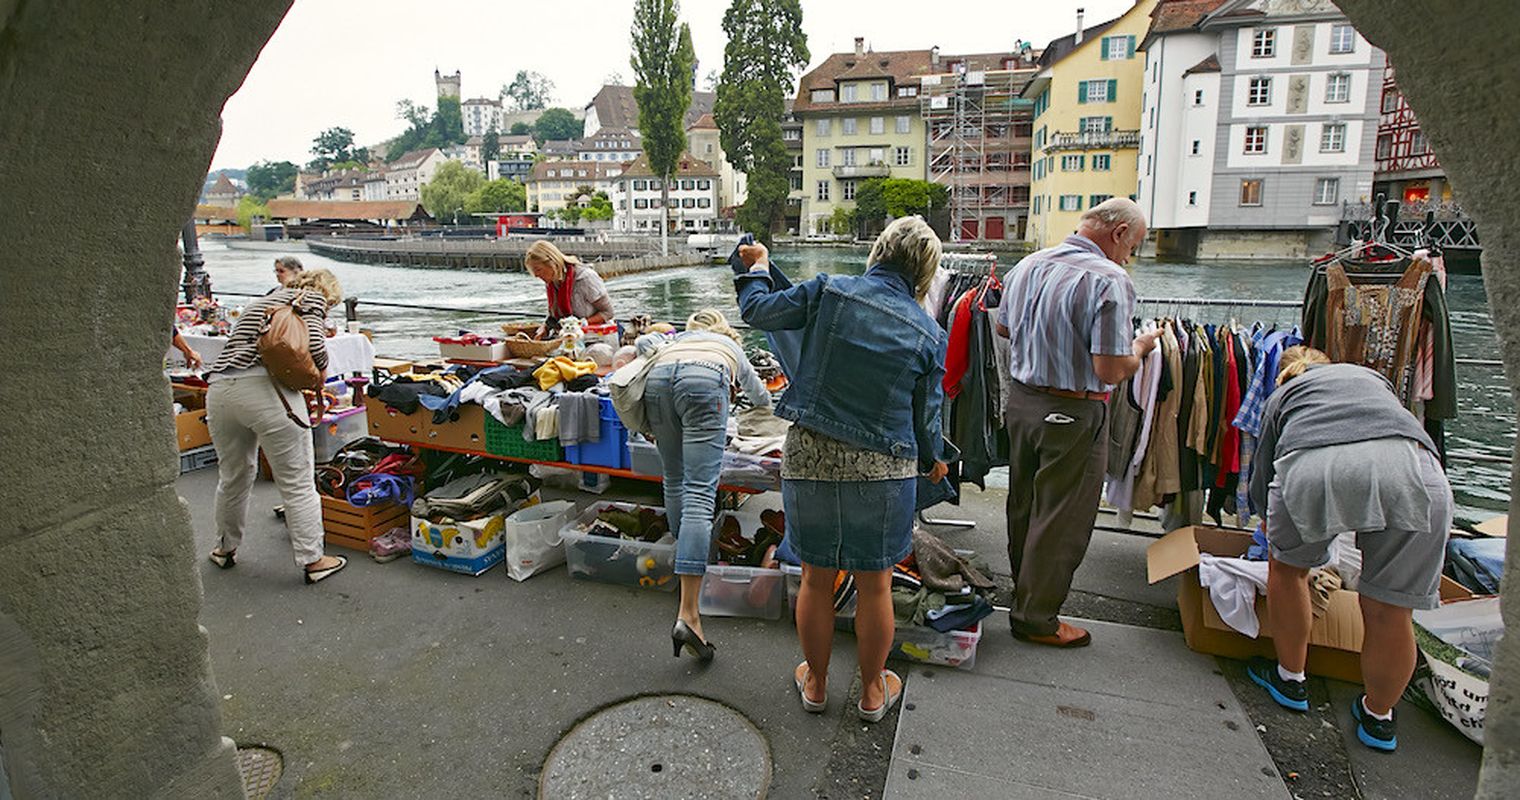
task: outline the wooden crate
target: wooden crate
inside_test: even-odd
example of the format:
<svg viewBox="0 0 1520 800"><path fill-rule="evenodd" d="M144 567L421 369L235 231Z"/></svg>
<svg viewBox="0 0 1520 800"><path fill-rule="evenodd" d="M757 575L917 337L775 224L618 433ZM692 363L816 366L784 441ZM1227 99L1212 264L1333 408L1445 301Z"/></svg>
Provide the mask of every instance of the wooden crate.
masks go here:
<svg viewBox="0 0 1520 800"><path fill-rule="evenodd" d="M409 510L400 504L390 503L364 507L355 507L344 500L321 495L324 540L327 544L368 552L370 539L393 527L399 526L405 528L409 526Z"/></svg>

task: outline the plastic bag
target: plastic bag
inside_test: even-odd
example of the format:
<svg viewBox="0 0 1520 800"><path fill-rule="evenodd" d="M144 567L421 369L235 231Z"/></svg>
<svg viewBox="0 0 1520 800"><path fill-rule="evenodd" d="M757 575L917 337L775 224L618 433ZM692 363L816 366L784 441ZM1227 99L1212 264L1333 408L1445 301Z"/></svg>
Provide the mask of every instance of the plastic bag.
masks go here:
<svg viewBox="0 0 1520 800"><path fill-rule="evenodd" d="M559 531L574 518L576 509L573 502L561 500L527 506L506 517L504 530L505 558L508 576L514 580L521 581L565 562L565 556Z"/></svg>

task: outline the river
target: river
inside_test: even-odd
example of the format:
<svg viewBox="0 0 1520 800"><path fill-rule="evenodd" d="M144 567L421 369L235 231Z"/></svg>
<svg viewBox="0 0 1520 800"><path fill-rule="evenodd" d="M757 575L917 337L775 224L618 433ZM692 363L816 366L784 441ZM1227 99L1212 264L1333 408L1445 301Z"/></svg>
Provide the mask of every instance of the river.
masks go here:
<svg viewBox="0 0 1520 800"><path fill-rule="evenodd" d="M524 273L381 266L332 261L299 249L295 254L309 267L327 267L339 278L347 296L360 298L360 323L372 330L379 354L407 358L435 357L438 351L430 337L462 330L493 331L502 318L478 313L391 309L363 305L365 300L424 305L543 313L544 285ZM1501 369L1459 366L1459 418L1448 428L1449 472L1458 500L1459 518L1480 519L1507 507L1509 464L1466 461L1464 455L1509 458L1515 435L1515 411ZM1300 300L1307 276L1305 265L1216 262L1205 264L1166 263L1143 259L1132 265L1132 275L1141 297L1237 298L1243 300ZM676 269L607 280L608 288L620 313L647 313L658 319L680 320L699 307L714 306L738 320L730 273L725 267ZM1447 289L1457 357L1495 359L1500 353L1479 275L1451 275ZM272 260L276 253L230 249L212 240L202 244L214 291L261 293L273 286ZM820 272L857 273L864 269L864 248L782 248L773 258L793 279L804 279ZM1201 319L1293 323L1296 309L1214 309L1210 318L1198 309L1185 310ZM1143 313L1165 313L1162 309L1141 308ZM1002 269L1012 266L1012 258L1005 257Z"/></svg>

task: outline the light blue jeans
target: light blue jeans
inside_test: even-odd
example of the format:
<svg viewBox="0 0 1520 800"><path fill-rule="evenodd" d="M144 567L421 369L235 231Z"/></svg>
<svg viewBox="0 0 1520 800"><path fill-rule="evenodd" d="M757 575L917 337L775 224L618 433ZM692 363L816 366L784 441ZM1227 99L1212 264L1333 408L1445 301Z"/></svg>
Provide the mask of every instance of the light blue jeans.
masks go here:
<svg viewBox="0 0 1520 800"><path fill-rule="evenodd" d="M690 361L654 365L647 378L644 399L647 420L655 436L663 467L664 500L670 529L677 534L675 572L679 575L703 575L708 562L712 541L717 492L725 444L731 381L726 367L712 362Z"/></svg>

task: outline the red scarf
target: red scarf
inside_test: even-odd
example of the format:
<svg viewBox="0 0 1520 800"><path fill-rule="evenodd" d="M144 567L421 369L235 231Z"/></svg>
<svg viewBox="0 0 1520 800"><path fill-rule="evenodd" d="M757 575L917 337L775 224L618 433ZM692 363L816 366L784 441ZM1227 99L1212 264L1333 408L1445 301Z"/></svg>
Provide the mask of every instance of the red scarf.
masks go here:
<svg viewBox="0 0 1520 800"><path fill-rule="evenodd" d="M563 280L558 283L546 282L547 303L550 317L557 318L572 315L571 300L573 292L575 271L575 264L567 262Z"/></svg>

